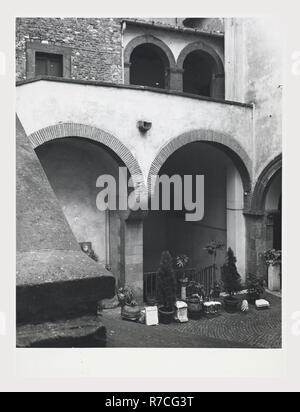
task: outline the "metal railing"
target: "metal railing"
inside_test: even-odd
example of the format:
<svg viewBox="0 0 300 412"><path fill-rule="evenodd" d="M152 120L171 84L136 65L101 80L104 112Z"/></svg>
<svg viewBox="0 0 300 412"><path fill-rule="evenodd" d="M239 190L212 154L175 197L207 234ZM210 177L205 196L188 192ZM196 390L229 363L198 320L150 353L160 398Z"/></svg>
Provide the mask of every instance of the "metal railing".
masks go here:
<svg viewBox="0 0 300 412"><path fill-rule="evenodd" d="M209 296L210 292L213 287L216 280L216 266L212 265L201 269L191 268L183 270L175 270L175 274L177 278L177 296L180 297L181 289L180 285L179 280L183 278L187 278L191 281L197 282L204 286L205 295ZM156 301L158 298L158 272L145 272L144 275L144 299L147 300L151 299Z"/></svg>

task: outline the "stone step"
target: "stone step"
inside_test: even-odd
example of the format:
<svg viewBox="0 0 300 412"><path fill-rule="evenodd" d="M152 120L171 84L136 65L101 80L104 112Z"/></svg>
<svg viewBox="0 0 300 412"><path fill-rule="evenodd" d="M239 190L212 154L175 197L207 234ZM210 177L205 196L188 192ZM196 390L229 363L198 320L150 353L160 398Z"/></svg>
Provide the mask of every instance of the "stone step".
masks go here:
<svg viewBox="0 0 300 412"><path fill-rule="evenodd" d="M106 329L99 318L94 316L85 316L77 318L52 322L47 322L39 324L28 324L17 327L17 348L91 348L106 347Z"/></svg>

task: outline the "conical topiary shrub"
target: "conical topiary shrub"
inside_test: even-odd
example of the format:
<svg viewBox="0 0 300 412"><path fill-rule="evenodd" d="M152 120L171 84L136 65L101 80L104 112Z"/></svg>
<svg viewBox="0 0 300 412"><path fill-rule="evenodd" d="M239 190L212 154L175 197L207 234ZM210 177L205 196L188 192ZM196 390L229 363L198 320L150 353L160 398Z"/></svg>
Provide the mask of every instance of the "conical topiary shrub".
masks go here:
<svg viewBox="0 0 300 412"><path fill-rule="evenodd" d="M230 247L227 252L226 262L221 269L222 277L222 281L224 285L224 290L230 295L224 299L225 307L229 312L235 312L237 309L239 301L234 295L241 290L241 277L238 272L236 265L237 260L232 249Z"/></svg>
<svg viewBox="0 0 300 412"><path fill-rule="evenodd" d="M168 251L164 251L161 257L160 266L158 272L158 281L159 301L164 305L159 308L160 320L163 323L168 323L172 321L175 310L176 296L176 280L173 268L173 261L171 256Z"/></svg>

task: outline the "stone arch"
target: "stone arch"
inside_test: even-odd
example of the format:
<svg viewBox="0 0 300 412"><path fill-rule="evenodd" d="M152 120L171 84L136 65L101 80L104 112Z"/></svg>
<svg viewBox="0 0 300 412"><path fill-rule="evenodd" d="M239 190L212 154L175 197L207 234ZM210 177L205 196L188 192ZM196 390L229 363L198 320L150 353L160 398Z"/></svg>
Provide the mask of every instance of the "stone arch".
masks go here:
<svg viewBox="0 0 300 412"><path fill-rule="evenodd" d="M151 192L151 176L158 175L161 168L169 157L179 149L187 144L195 142L205 142L218 145L223 151L227 153L234 163L240 173L246 198L244 203L247 203L248 196L251 190L251 176L250 172L252 169L252 161L246 152L236 140L229 135L211 130L202 129L200 130L196 130L185 133L171 140L164 146L161 149L155 158L151 165L148 177L148 186L150 194Z"/></svg>
<svg viewBox="0 0 300 412"><path fill-rule="evenodd" d="M216 64L216 66L218 70L218 74L223 75L224 75L224 66L222 60L218 54L212 47L202 40L190 44L185 47L181 52L177 60L177 65L178 69L183 69L183 64L187 56L194 51L200 50L207 53L208 54L212 57Z"/></svg>
<svg viewBox="0 0 300 412"><path fill-rule="evenodd" d="M270 185L273 179L282 168L282 154L280 154L269 163L264 169L261 173L256 183L253 193L251 201L251 213L264 213L264 205L267 192Z"/></svg>
<svg viewBox="0 0 300 412"><path fill-rule="evenodd" d="M150 35L144 35L135 38L128 43L124 51L124 80L125 84L130 84L130 67L131 65L130 60L132 52L136 49L136 47L140 46L144 44L148 44L156 46L160 50L163 57L167 64L169 72L169 78L171 73L176 70L176 62L173 54L170 48L161 40L154 36ZM169 88L170 86L170 78L169 80Z"/></svg>
<svg viewBox="0 0 300 412"><path fill-rule="evenodd" d="M177 60L177 70L182 73L182 89L184 92L184 83L185 69L184 64L187 58L192 55L193 52L201 52L205 58L205 61L209 62L209 66L211 66L211 76L210 93L210 97L219 98L224 99L225 95L225 90L224 65L222 60L218 53L208 44L202 40L190 44L185 47L181 52Z"/></svg>
<svg viewBox="0 0 300 412"><path fill-rule="evenodd" d="M128 169L133 179L135 187L139 186L144 189L144 181L143 174L137 160L135 158L128 148L113 135L95 127L82 124L70 123L61 123L55 125L46 127L31 134L28 137L34 149L41 145L50 141L62 138L74 137L85 138L100 143L108 148L120 158Z"/></svg>
<svg viewBox="0 0 300 412"><path fill-rule="evenodd" d="M224 179L224 201L221 212L226 225L223 230L215 228L223 241L234 250L238 261L238 269L245 281L246 267L246 221L244 215L244 210L247 209L249 196L251 189L251 181L252 161L243 147L230 135L220 132L212 130L201 129L187 132L171 140L160 149L151 166L148 177L148 192L151 197L154 193L154 187L152 187L152 176L157 176L170 157L183 147L196 142L205 143L220 150L231 159L232 164L228 163L228 170ZM211 234L207 226L205 229L205 238L208 242ZM174 235L176 237L181 226L177 226L178 230ZM189 239L189 245L193 244L194 240ZM212 209L217 213L217 209ZM193 246L190 250L194 250ZM190 246L186 245L187 249Z"/></svg>

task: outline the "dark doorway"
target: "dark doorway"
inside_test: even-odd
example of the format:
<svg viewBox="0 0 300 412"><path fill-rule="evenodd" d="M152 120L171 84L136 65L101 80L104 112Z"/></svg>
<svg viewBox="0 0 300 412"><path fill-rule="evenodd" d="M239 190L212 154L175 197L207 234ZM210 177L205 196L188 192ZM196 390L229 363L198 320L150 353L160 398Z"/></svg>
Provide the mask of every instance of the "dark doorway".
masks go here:
<svg viewBox="0 0 300 412"><path fill-rule="evenodd" d="M210 97L212 94L212 86L213 66L214 62L212 58L206 53L198 50L189 54L185 60L183 66L184 71L183 78L183 92L188 93Z"/></svg>
<svg viewBox="0 0 300 412"><path fill-rule="evenodd" d="M130 61L131 64L130 69L130 84L137 85L159 88L163 89L167 87L167 82L166 80L168 67L167 66L166 58L160 48L154 45L148 44L144 44L135 48L135 49L132 53Z"/></svg>

